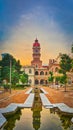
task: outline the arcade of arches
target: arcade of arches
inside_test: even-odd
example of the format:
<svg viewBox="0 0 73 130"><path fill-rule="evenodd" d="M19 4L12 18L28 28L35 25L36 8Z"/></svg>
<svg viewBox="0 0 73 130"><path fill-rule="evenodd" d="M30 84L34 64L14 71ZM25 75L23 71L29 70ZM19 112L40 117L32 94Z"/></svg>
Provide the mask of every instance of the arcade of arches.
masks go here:
<svg viewBox="0 0 73 130"><path fill-rule="evenodd" d="M42 71L38 72L40 71L35 71L35 75L48 75L48 74L47 70L46 72Z"/></svg>
<svg viewBox="0 0 73 130"><path fill-rule="evenodd" d="M48 83L46 76L48 75L48 72L45 70L36 70L35 73L35 82L34 80L35 85L40 85L38 84L43 85L47 85Z"/></svg>
<svg viewBox="0 0 73 130"><path fill-rule="evenodd" d="M39 80L40 79L35 79L35 85L40 85L38 84L43 85L48 84L48 81L43 79Z"/></svg>

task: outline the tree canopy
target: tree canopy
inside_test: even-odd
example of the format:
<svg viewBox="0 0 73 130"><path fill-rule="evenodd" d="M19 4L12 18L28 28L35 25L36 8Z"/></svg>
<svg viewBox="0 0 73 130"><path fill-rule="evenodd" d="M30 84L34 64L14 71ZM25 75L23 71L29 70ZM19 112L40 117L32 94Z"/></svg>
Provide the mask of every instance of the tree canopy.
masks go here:
<svg viewBox="0 0 73 130"><path fill-rule="evenodd" d="M2 60L0 61L1 71L1 78L2 80L6 80L8 83L10 80L10 60L11 62L11 75L12 83L18 82L20 71L21 68L20 61L15 59L13 56L7 53L8 54L4 54L2 57Z"/></svg>
<svg viewBox="0 0 73 130"><path fill-rule="evenodd" d="M62 80L64 84L65 82L65 92L66 90L66 86L67 76L67 72L69 72L71 70L72 66L72 59L68 56L70 55L64 54L62 54L61 57L60 64L60 68L61 68L59 72L63 73L63 78L62 76L61 82Z"/></svg>
<svg viewBox="0 0 73 130"><path fill-rule="evenodd" d="M52 71L49 72L50 76L48 77L48 81L52 83L53 83L54 78L53 73Z"/></svg>
<svg viewBox="0 0 73 130"><path fill-rule="evenodd" d="M28 75L24 73L20 75L20 80L24 85L24 83L28 83Z"/></svg>
<svg viewBox="0 0 73 130"><path fill-rule="evenodd" d="M71 51L73 54L73 45L72 43Z"/></svg>
<svg viewBox="0 0 73 130"><path fill-rule="evenodd" d="M67 54L63 54L62 53L60 62L61 72L64 74L66 74L66 72L69 72L72 67L72 60Z"/></svg>

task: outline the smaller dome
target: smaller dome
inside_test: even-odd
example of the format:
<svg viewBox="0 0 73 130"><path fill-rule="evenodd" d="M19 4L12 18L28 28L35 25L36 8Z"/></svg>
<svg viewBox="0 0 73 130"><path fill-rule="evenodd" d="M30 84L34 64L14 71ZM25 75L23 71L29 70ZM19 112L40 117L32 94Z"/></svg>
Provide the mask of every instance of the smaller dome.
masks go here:
<svg viewBox="0 0 73 130"><path fill-rule="evenodd" d="M40 47L40 43L38 43L37 37L34 44L33 42L33 47Z"/></svg>

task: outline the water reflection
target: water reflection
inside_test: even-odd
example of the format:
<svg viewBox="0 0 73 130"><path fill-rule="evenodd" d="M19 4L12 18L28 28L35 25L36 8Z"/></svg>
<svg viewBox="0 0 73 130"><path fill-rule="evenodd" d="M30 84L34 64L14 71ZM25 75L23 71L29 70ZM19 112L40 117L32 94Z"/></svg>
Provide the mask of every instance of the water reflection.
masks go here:
<svg viewBox="0 0 73 130"><path fill-rule="evenodd" d="M35 93L34 101L32 109L33 113L33 128L36 130L38 130L40 128L41 120L41 113L40 113L42 110L42 104L39 93L40 93L40 90L36 88L35 89L34 91Z"/></svg>
<svg viewBox="0 0 73 130"><path fill-rule="evenodd" d="M50 108L50 113L56 114L56 112L59 117L62 124L63 129L66 130L73 130L73 123L72 125L71 120L73 116L73 114L63 113L56 108L52 108L51 110Z"/></svg>
<svg viewBox="0 0 73 130"><path fill-rule="evenodd" d="M16 119L18 122L20 119L21 114L21 110L19 109L15 112L17 113L11 114L7 115L9 114L5 115L5 116L7 120L7 124L5 126L3 130L13 130L13 129L15 126Z"/></svg>
<svg viewBox="0 0 73 130"><path fill-rule="evenodd" d="M71 119L73 115L67 115L66 113L64 114L58 112L58 114L62 123L63 128L67 130L69 128L73 130L73 125L71 125L72 123L71 124Z"/></svg>

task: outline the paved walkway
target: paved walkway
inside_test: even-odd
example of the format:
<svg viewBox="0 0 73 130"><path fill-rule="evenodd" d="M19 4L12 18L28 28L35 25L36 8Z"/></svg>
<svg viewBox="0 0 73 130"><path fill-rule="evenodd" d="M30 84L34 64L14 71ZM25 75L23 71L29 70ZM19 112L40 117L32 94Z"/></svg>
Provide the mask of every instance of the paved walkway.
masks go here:
<svg viewBox="0 0 73 130"><path fill-rule="evenodd" d="M24 93L26 94L30 94L30 92L31 92L33 88L31 88L26 92Z"/></svg>
<svg viewBox="0 0 73 130"><path fill-rule="evenodd" d="M49 93L42 88L39 89L45 94L47 94Z"/></svg>
<svg viewBox="0 0 73 130"><path fill-rule="evenodd" d="M64 103L60 103L52 104L51 103L48 99L44 94L40 94L41 99L44 107L47 108L52 108L57 107L60 111L68 113L73 114L73 108L71 108L65 104Z"/></svg>
<svg viewBox="0 0 73 130"><path fill-rule="evenodd" d="M51 104L51 103L46 96L42 93L40 95L42 103L45 108L53 108L53 104Z"/></svg>
<svg viewBox="0 0 73 130"><path fill-rule="evenodd" d="M58 107L60 111L73 114L73 108L71 108L65 104L63 103L57 103L52 105L54 105L54 107Z"/></svg>
<svg viewBox="0 0 73 130"><path fill-rule="evenodd" d="M16 92L16 93L9 96L5 98L1 99L0 98L0 102L5 101L3 100L7 100L15 95L22 93L20 92Z"/></svg>
<svg viewBox="0 0 73 130"><path fill-rule="evenodd" d="M32 94L30 94L26 100L24 104L24 107L29 108L31 108L33 104L34 98L34 93Z"/></svg>

